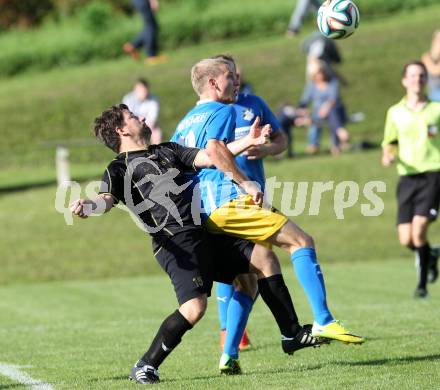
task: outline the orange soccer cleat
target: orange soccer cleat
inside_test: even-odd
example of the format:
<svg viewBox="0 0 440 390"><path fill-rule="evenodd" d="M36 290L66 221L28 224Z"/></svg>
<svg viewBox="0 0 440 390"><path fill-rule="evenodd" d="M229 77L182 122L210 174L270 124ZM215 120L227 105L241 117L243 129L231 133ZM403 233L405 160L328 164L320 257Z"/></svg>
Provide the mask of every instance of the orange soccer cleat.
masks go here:
<svg viewBox="0 0 440 390"><path fill-rule="evenodd" d="M240 341L239 348L240 351L244 351L248 350L252 348L252 345L247 334L246 328L245 330ZM220 348L222 352L224 348L225 339L226 335L226 330L221 330L220 333Z"/></svg>

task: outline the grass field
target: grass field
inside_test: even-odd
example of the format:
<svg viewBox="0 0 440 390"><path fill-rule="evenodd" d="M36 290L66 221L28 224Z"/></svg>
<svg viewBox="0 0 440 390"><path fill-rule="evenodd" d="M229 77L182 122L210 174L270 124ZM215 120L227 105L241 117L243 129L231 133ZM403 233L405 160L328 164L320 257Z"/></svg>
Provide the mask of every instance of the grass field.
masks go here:
<svg viewBox="0 0 440 390"><path fill-rule="evenodd" d="M127 59L96 63L43 73L28 73L3 81L0 91L0 114L2 118L0 160L0 390L26 388L9 377L15 369L35 379L32 389L132 389L126 378L130 367L146 348L161 320L175 308L175 299L169 282L153 259L149 242L124 211L116 210L103 217L75 221L68 227L62 215L55 210L56 188L54 184L53 145L58 140L91 139L89 127L93 117L108 105L118 101L137 75L150 77L163 105L162 124L168 136L179 119L196 101L189 83L189 67L199 58L221 52L233 53L244 67L246 77L274 108L284 101L296 101L300 93L304 75L304 57L299 51L300 40L268 35L263 39L247 38L176 50L168 63L156 68L146 68ZM430 287L431 300L415 301L411 296L416 283L412 254L398 246L395 229L395 189L397 178L395 168L385 169L380 166L380 150L348 153L336 158L323 154L313 158L303 158L305 131L297 130L296 147L299 157L293 160L267 160L267 174L283 182L356 182L361 189L358 203L344 211L344 219L336 219L334 190L324 194L318 215L309 215L309 204L294 220L315 238L320 262L325 272L331 308L337 317L370 340L362 347L350 347L336 343L318 350L302 351L289 358L281 353L276 325L261 300L257 302L249 325L256 350L242 354L243 376L221 378L216 370L219 354L217 347L218 327L213 299L204 321L185 337L183 343L161 367L162 384L157 388L324 389L434 389L440 387L440 359L438 335L440 283ZM354 140L381 141L385 109L403 94L399 84L401 64L416 57L428 47L431 32L437 27L440 7L436 6L365 22L357 34L341 44L345 59L342 69L351 83L343 94L351 111L365 111L368 120L351 127ZM84 189L90 179L98 178L112 155L101 146L72 147L72 173ZM369 202L361 191L368 181L383 181L387 191L380 194L385 210L378 217L362 217L361 205ZM301 322L311 322L311 314L301 289L294 278L287 256L279 252ZM440 243L440 226L438 222L432 226L430 238L433 243ZM280 205L280 193L276 193L275 204Z"/></svg>
<svg viewBox="0 0 440 390"><path fill-rule="evenodd" d="M301 351L290 357L281 352L276 325L261 300L257 301L250 320L250 330L255 349L241 354L244 375L237 377L221 377L217 372L218 357L218 326L213 298L205 319L192 331L185 336L182 343L161 367L162 384L157 388L208 389L266 389L437 389L440 382L440 356L438 348L438 300L440 285L436 285L431 289L434 299L421 302L414 300L411 295L415 277L412 267L403 259L378 260L369 262L350 264L329 264L324 266L331 307L334 313L352 328L368 337L368 343L358 347L335 343L321 348ZM52 385L56 389L124 389L135 388L127 379L129 368L146 348L162 318L175 308L175 299L167 278L161 275L146 277L111 279L103 281L78 281L45 283L0 287L0 311L2 316L0 331L0 364L16 365L33 378ZM291 267L285 267L284 272L302 322L311 321L311 315L301 289L293 279ZM19 389L16 383L0 375L0 389Z"/></svg>
<svg viewBox="0 0 440 390"><path fill-rule="evenodd" d="M161 368L162 388L262 388L322 389L335 388L396 389L434 389L440 380L437 320L440 313L438 306L439 284L430 287L431 299L420 303L411 297L416 282L412 256L398 247L394 225L395 206L394 191L396 176L394 169L385 170L379 166L380 151L366 153L351 153L336 159L325 155L313 159L303 158L293 161L268 161L268 176L277 176L280 181L355 181L361 185L370 180L383 180L387 185L387 193L380 194L384 202L384 213L377 217L360 217L359 203L345 211L345 220L335 219L332 193L325 194L318 216L300 215L294 219L315 237L326 278L332 311L349 326L370 339L363 347L350 347L336 343L318 350L302 351L290 358L281 353L276 327L267 309L258 301L249 326L256 349L241 356L245 375L224 379L217 374L217 339L218 327L213 299L205 320L196 329L185 337L184 342ZM126 379L129 367L147 346L162 318L175 308L175 300L171 286L152 257L149 243L124 212L117 210L106 216L83 221L75 220L73 226L67 226L62 215L54 210L56 188L51 186L3 195L0 207L0 247L4 248L0 276L0 368L15 365L32 378L50 384L56 389L124 389L133 387ZM304 294L294 278L286 256L282 255L285 273L302 322L312 321ZM0 378L0 389L22 388L2 374ZM440 225L434 224L431 235L434 241L440 238Z"/></svg>
<svg viewBox="0 0 440 390"><path fill-rule="evenodd" d="M23 282L34 282L65 279L92 279L116 276L133 276L140 272L157 273L158 269L152 256L149 242L124 211L116 210L107 215L87 220L75 219L72 226L67 226L64 217L55 210L56 186L49 186L25 191L6 193L0 199L0 248L8 248L2 255L2 271L0 275L0 284ZM304 212L293 219L315 237L321 261L325 263L346 262L362 262L401 256L408 258L409 254L399 247L394 226L395 216L395 203L394 194L397 177L395 168L385 169L380 166L380 151L352 153L335 158L325 155L314 158L299 158L295 160L267 161L267 175L283 182L320 182L332 181L336 184L346 181L360 183L359 202L344 211L344 219L336 219L334 190L323 195L318 215L309 215L311 189L308 194ZM387 192L379 194L384 203L384 212L376 217L362 217L361 204L368 202L361 192L366 182L378 180L385 182ZM432 230L434 242L440 242L440 224L434 224ZM281 188L275 192L275 205L280 206ZM296 203L296 187L289 205L293 209ZM95 165L96 172L102 172L106 167ZM68 191L66 202L75 197ZM87 181L80 184L85 189ZM287 255L282 260L287 261Z"/></svg>

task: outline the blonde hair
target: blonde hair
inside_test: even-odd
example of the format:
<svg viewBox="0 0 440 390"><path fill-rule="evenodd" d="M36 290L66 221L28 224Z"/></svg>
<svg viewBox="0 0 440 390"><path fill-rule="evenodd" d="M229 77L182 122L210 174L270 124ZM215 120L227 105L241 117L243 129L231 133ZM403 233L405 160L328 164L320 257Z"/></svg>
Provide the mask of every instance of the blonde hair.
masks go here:
<svg viewBox="0 0 440 390"><path fill-rule="evenodd" d="M191 80L194 91L200 96L205 90L207 83L210 78L215 78L224 73L224 66L230 71L232 66L231 62L222 58L209 58L207 59L203 59L194 65L191 70Z"/></svg>

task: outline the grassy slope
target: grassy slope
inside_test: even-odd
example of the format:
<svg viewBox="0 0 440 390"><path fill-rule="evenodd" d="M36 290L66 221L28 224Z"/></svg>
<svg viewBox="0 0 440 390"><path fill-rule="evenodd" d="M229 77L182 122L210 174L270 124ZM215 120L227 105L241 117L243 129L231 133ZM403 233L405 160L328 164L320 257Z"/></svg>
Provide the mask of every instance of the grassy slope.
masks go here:
<svg viewBox="0 0 440 390"><path fill-rule="evenodd" d="M345 319L350 327L369 337L369 341L362 347L351 347L336 343L316 350L301 351L289 358L280 351L276 325L260 299L257 303L250 319L251 337L257 349L240 355L245 374L239 377L220 377L216 371L219 355L217 348L218 327L213 298L205 319L191 332L185 336L182 344L160 368L163 382L159 389L222 389L226 388L237 389L327 389L332 388L355 389L432 389L437 387L440 380L440 368L436 326L438 313L437 299L417 303L411 297L414 280L413 270L403 260L385 262L380 261L358 264L333 264L324 266L331 306L336 315ZM57 389L126 389L134 387L126 379L129 368L144 350L164 316L173 310L175 304L172 289L165 276L100 281L62 282L4 287L0 287L0 338L1 362L26 366L21 369L33 377L50 383ZM311 320L310 310L289 266L285 271L287 283L293 292L297 310L303 323ZM439 297L440 292L439 284L431 289L433 296ZM13 382L0 377L0 384L13 386Z"/></svg>
<svg viewBox="0 0 440 390"><path fill-rule="evenodd" d="M118 102L137 76L143 75L152 80L154 92L162 99L161 124L167 134L171 133L179 119L194 104L195 96L191 89L188 76L190 67L197 59L220 52L228 52L234 54L242 65L247 78L253 83L256 89L274 108L286 101L294 102L299 98L303 84L304 60L299 48L300 39L288 40L277 35L263 39L251 39L223 42L176 50L170 53L171 62L157 67L148 67L125 59L99 63L73 68L56 70L43 74L29 74L3 81L0 93L0 107L3 141L0 146L0 163L4 166L47 166L53 162L53 150L40 148L47 141L65 139L90 139L90 126L94 117L106 106ZM394 17L364 22L357 34L340 44L345 60L341 69L352 85L343 92L350 111L365 111L368 121L354 127L355 136L375 140L379 140L385 109L401 95L399 84L399 74L402 63L411 58L417 58L428 46L431 33L437 26L438 5ZM107 158L102 149L91 147L82 150L72 149L73 160L85 162Z"/></svg>
<svg viewBox="0 0 440 390"><path fill-rule="evenodd" d="M52 149L39 149L40 142L63 138L90 138L88 125L95 114L121 96L130 82L141 69L154 81L163 104L163 127L170 130L195 100L188 81L188 70L195 59L225 50L236 55L246 71L246 76L273 107L285 99L299 95L303 80L303 57L297 53L298 40L290 41L280 37L270 37L260 41L247 40L218 43L174 52L169 63L159 67L144 68L127 60L89 65L40 75L28 75L8 80L0 90L0 108L3 122L0 161L2 168L0 175L0 185L13 185L54 179ZM142 235L127 216L109 215L99 220L77 221L73 227L66 227L62 217L54 211L55 187L3 195L0 210L0 247L10 249L4 254L0 282L68 278L91 278L115 275L132 275L145 264L143 259L148 258L147 266L157 271L148 246ZM333 181L353 180L363 183L372 179L384 179L388 185L384 215L376 218L360 218L359 203L348 212L346 220L336 221L333 210L333 198L325 194L319 217L304 216L294 218L316 237L322 261L359 261L392 257L399 250L393 229L395 204L393 196L396 178L394 169L386 170L379 167L379 152L363 154L350 154L334 160L328 156L290 161L268 161L268 174L290 181L312 180ZM353 128L354 137L380 140L385 109L400 96L399 71L402 62L417 55L425 46L437 20L438 7L364 24L357 34L342 44L345 56L344 71L352 84L344 93L352 111L363 110L369 119ZM99 146L72 149L73 173L78 177L97 177L112 154ZM127 243L146 255L140 257L137 251L125 253ZM356 237L356 247L347 247L343 244L352 237ZM297 130L299 140L304 139L304 131ZM113 243L116 249L105 247L107 242ZM341 233L336 237L330 233L336 229ZM13 156L9 150L22 151ZM3 168L9 160L9 168ZM403 23L409 28L400 28Z"/></svg>
<svg viewBox="0 0 440 390"><path fill-rule="evenodd" d="M439 386L440 374L437 331L439 284L431 286L432 300L416 303L410 296L415 283L411 255L398 248L394 228L394 189L396 177L394 169L384 170L379 165L379 151L346 155L336 159L327 156L291 161L268 161L268 174L288 181L309 180L333 181L352 180L360 183L379 178L387 183L384 214L376 218L360 218L359 204L347 212L347 219L339 221L334 218L332 197L325 194L319 217L301 216L295 219L315 236L326 279L332 310L352 328L369 337L369 342L360 348L334 344L321 350L301 351L290 359L280 352L276 326L260 299L253 312L250 325L256 350L242 355L242 364L246 374L240 377L226 378L216 375L217 351L217 322L213 301L204 321L184 338L184 342L161 368L163 383L159 388L231 389L246 388L296 389L361 388L431 389ZM0 246L2 253L0 280L0 362L25 366L23 370L35 378L52 383L58 389L120 389L133 387L126 379L128 368L145 348L163 317L173 310L175 303L171 286L166 278L152 258L148 242L127 216L118 210L102 218L78 221L70 228L54 210L55 186L0 196ZM13 165L32 158L31 148L44 140L65 137L87 137L86 125L97 111L120 95L139 67L128 60L53 72L39 77L28 75L5 82L0 90L0 109L5 125L2 130L3 139L11 136L11 143L2 144L2 154L13 147L25 153L14 158ZM416 56L425 47L439 8L435 7L429 15L418 13L399 22L391 20L389 29L381 20L370 24L368 30L378 45L372 45L361 35L344 43L346 62L344 66L352 81L350 104L353 110L362 109L370 118L355 131L379 140L385 108L398 97L398 70L406 58ZM150 70L160 94L171 102L164 105L164 124L171 128L176 117L185 111L194 100L187 81L187 69L196 58L218 51L230 51L237 55L259 92L274 104L299 91L303 73L302 58L294 56L296 43L277 38L268 38L260 43L253 41L224 43L176 52L168 65ZM284 272L302 322L311 321L311 313L289 266ZM82 161L97 160L91 165L77 165L78 175L93 175L100 171L107 156L80 156ZM7 183L24 182L17 167L0 175ZM0 388L25 388L0 375ZM46 176L38 170L26 171L29 181ZM51 156L48 152L40 164L48 176ZM44 117L52 125L39 136ZM432 237L440 237L440 225L435 224ZM84 279L79 281L33 282L59 279ZM402 23L414 27L394 32ZM179 87L178 95L171 93L177 79ZM118 79L122 64L128 68ZM63 85L62 90L52 90L53 85ZM276 74L276 78L267 78L267 73ZM29 129L22 135L17 129Z"/></svg>
<svg viewBox="0 0 440 390"><path fill-rule="evenodd" d="M2 253L2 271L0 275L0 284L21 281L94 278L103 277L136 275L140 273L155 273L160 270L152 257L149 241L125 212L116 209L106 216L85 220L75 219L73 226L67 226L62 215L55 211L56 187L49 187L4 195L0 203L0 247L8 249ZM333 181L337 184L343 181L356 181L361 189L359 202L345 212L345 220L336 220L334 209L334 192L324 193L318 216L308 216L311 189L308 194L305 212L293 219L315 237L322 262L356 262L383 259L402 255L409 259L410 255L399 248L394 227L395 209L394 195L396 178L395 168L383 169L379 163L380 155L378 151L373 152L348 154L336 159L328 156L322 156L312 159L306 158L293 161L268 161L268 176L276 176L278 181L324 181ZM380 195L385 204L384 214L377 217L362 217L360 209L361 203L368 203L362 192L365 183L371 180L383 180L387 185L387 192ZM432 228L433 242L440 242L440 224L434 224ZM286 206L295 207L296 187L292 202ZM276 204L280 205L280 197L276 196ZM275 193L281 195L280 189Z"/></svg>

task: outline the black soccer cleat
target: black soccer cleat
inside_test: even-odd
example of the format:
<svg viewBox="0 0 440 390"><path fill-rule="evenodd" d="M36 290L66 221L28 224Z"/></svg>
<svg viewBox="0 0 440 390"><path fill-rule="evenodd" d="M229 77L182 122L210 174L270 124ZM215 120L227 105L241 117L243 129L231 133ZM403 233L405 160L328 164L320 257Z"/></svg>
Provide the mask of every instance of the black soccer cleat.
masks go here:
<svg viewBox="0 0 440 390"><path fill-rule="evenodd" d="M422 288L418 287L415 291L414 296L414 298L419 299L426 299L428 296L428 292L426 288Z"/></svg>
<svg viewBox="0 0 440 390"><path fill-rule="evenodd" d="M155 368L151 366L146 364L142 365L138 362L131 370L129 377L130 380L134 380L139 384L147 385L148 384L154 384L159 382L159 372Z"/></svg>
<svg viewBox="0 0 440 390"><path fill-rule="evenodd" d="M304 325L298 332L294 337L286 337L282 335L282 340L281 342L283 351L291 356L296 351L304 348L313 347L320 347L320 345L329 343L329 340L324 339L317 337L312 336L311 331L313 325Z"/></svg>

